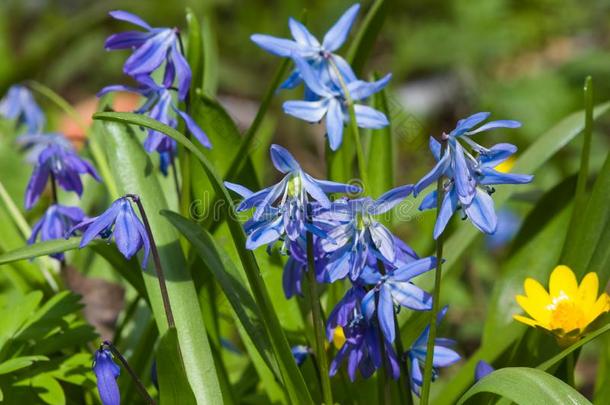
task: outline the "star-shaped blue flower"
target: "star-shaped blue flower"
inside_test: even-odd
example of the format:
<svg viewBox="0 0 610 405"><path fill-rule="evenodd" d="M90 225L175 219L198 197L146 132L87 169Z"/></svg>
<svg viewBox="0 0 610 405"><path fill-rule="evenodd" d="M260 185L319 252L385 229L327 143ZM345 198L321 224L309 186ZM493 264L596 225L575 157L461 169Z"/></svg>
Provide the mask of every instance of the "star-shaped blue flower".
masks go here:
<svg viewBox="0 0 610 405"><path fill-rule="evenodd" d="M84 220L85 216L82 210L78 207L72 207L56 204L49 206L41 219L36 223L32 229L32 234L28 240L28 244L34 244L38 238L43 241L66 238L65 237L73 227ZM61 253L51 254L51 256L59 260L63 260L65 254Z"/></svg>

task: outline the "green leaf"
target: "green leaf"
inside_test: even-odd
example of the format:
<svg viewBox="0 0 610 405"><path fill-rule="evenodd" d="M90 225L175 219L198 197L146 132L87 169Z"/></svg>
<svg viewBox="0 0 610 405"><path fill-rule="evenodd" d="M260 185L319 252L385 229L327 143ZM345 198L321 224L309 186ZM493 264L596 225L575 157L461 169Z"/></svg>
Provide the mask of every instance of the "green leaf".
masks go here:
<svg viewBox="0 0 610 405"><path fill-rule="evenodd" d="M6 361L0 364L0 374L7 374L28 367L37 361L45 361L49 360L47 356L34 355L30 356L25 356L13 358Z"/></svg>
<svg viewBox="0 0 610 405"><path fill-rule="evenodd" d="M216 31L213 27L212 13L209 11L203 19L202 24L203 52L203 78L202 87L203 93L209 96L215 96L217 92L219 77L218 62L219 58Z"/></svg>
<svg viewBox="0 0 610 405"><path fill-rule="evenodd" d="M372 131L371 139L369 144L367 169L370 182L369 187L371 197L376 198L388 190L392 189L394 185L395 162L394 155L394 145L392 133L393 129L391 124L386 127L377 131ZM374 107L383 112L386 116L390 117L390 112L387 97L387 90L383 89L380 93L375 94L373 101Z"/></svg>
<svg viewBox="0 0 610 405"><path fill-rule="evenodd" d="M375 40L380 32L387 13L387 6L384 0L377 0L371 7L355 37L351 44L347 55L347 59L350 63L354 71L357 75L361 74L365 63L371 52L374 47Z"/></svg>
<svg viewBox="0 0 610 405"><path fill-rule="evenodd" d="M180 246L177 231L158 213L169 207L156 177L152 171L154 166L130 127L113 123L105 123L106 133L106 148L109 161L113 162L112 171L121 194L135 194L139 195L148 217L154 238L158 247L161 263L165 273L167 287L176 324L184 364L189 381L197 399L203 403L220 403L222 398L205 327L203 323L196 292ZM155 319L160 333L164 333L167 328L165 313L154 268L151 260L144 274L144 281Z"/></svg>
<svg viewBox="0 0 610 405"><path fill-rule="evenodd" d="M203 81L203 45L201 28L198 19L192 10L188 7L186 14L186 18L188 30L187 45L186 54L188 62L192 72L191 93L190 95L191 103L196 96L196 89L200 89Z"/></svg>
<svg viewBox="0 0 610 405"><path fill-rule="evenodd" d="M188 381L183 365L183 362L179 360L181 356L178 344L177 332L175 328L169 328L161 339L157 351L157 371L159 384L160 404L181 404L188 405L197 403Z"/></svg>
<svg viewBox="0 0 610 405"><path fill-rule="evenodd" d="M275 372L278 379L281 377L272 357L271 344L261 321L260 310L248 290L238 270L229 257L217 244L209 233L196 224L175 213L168 211L161 212L189 241L208 269L215 277L245 330L268 367Z"/></svg>
<svg viewBox="0 0 610 405"><path fill-rule="evenodd" d="M38 396L41 400L50 405L66 405L66 399L63 389L57 380L49 374L40 374L30 379L14 385L19 386L29 386L32 391L38 393Z"/></svg>
<svg viewBox="0 0 610 405"><path fill-rule="evenodd" d="M464 404L468 401L477 402L471 398L480 393L492 393L509 399L518 405L535 405L562 404L585 405L591 403L576 390L557 378L540 370L522 367L510 367L496 370L479 381L460 398L458 405Z"/></svg>
<svg viewBox="0 0 610 405"><path fill-rule="evenodd" d="M232 214L235 208L232 200L219 175L206 157L199 150L196 146L177 130L145 116L131 113L96 113L93 118L119 122L133 124L159 131L171 137L191 151L200 162L209 179L214 190L224 203L225 213L234 243L237 248L253 294L260 309L266 327L269 334L285 385L291 401L301 403L312 403L311 395L295 362L280 323L276 316L267 291L261 276L260 270L252 252L246 249L245 244L246 238L242 226Z"/></svg>

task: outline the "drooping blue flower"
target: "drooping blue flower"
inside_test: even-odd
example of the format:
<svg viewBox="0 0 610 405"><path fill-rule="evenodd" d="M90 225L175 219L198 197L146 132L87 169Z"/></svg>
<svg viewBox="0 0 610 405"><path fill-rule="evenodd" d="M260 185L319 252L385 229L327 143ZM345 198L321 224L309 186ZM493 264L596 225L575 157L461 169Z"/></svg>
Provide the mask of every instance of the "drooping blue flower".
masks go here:
<svg viewBox="0 0 610 405"><path fill-rule="evenodd" d="M295 117L314 124L325 118L328 139L330 148L334 151L340 147L343 139L344 126L350 119L347 103L348 96L353 101L364 100L385 87L391 78L391 73L379 80L371 83L355 79L345 81L349 95L345 95L343 87L322 80L303 58L295 56L294 60L307 86L317 97L313 100L296 100L288 101L283 104L284 112ZM387 126L389 122L385 114L371 107L361 104L354 104L357 125L362 128L377 129Z"/></svg>
<svg viewBox="0 0 610 405"><path fill-rule="evenodd" d="M58 239L63 239L73 227L84 220L85 216L82 210L78 207L70 207L57 204L49 206L42 218L34 225L31 235L27 242L30 244L34 244L40 235L40 241L44 241ZM51 254L51 256L59 260L63 260L65 254L61 253Z"/></svg>
<svg viewBox="0 0 610 405"><path fill-rule="evenodd" d="M141 262L142 268L146 267L149 255L151 243L148 235L143 224L135 212L128 197L121 197L112 203L110 207L103 213L99 216L85 220L73 228L71 232L78 230L82 230L83 234L80 246L82 248L89 244L92 240L99 236L108 240L113 237L118 249L127 260L133 257L140 249L144 249L143 261Z"/></svg>
<svg viewBox="0 0 610 405"><path fill-rule="evenodd" d="M296 362L298 366L301 366L309 356L311 354L311 350L309 347L302 345L296 345L291 348L291 351Z"/></svg>
<svg viewBox="0 0 610 405"><path fill-rule="evenodd" d="M325 35L321 44L303 24L292 18L289 19L289 27L294 40L284 39L262 34L255 34L251 36L252 41L268 52L281 57L291 57L296 56L303 59L317 73L315 73L323 82L332 81L338 86L339 82L334 68L330 66L330 60L336 66L346 82L350 82L357 79L352 69L342 57L333 53L343 45L347 38L360 8L360 4L355 4L346 11ZM294 88L302 82L301 69L297 66L287 80L282 84L281 88Z"/></svg>
<svg viewBox="0 0 610 405"><path fill-rule="evenodd" d="M140 84L138 88L121 85L115 85L107 86L98 93L98 98L109 92L120 91L125 91L139 94L146 98L144 104L134 112L138 114L143 114L147 116L171 127L176 128L178 124L178 117L182 119L188 129L199 142L206 148L211 148L211 144L206 134L196 123L191 116L179 108L172 96L170 88L158 85L150 78L143 76L139 76L138 79ZM176 146L176 142L170 137L160 132L147 128L148 136L144 143L145 148L148 152L157 151L161 153L175 150Z"/></svg>
<svg viewBox="0 0 610 405"><path fill-rule="evenodd" d="M83 190L83 186L80 175L85 174L90 174L96 181L101 181L100 177L92 165L87 161L79 157L74 150L62 146L54 143L47 146L40 154L38 158L38 163L34 168L32 175L26 189L25 200L25 205L26 209L31 209L38 199L44 190L51 175L58 182L56 183L67 191L74 191L81 197Z"/></svg>
<svg viewBox="0 0 610 405"><path fill-rule="evenodd" d="M285 297L288 299L295 295L302 295L302 284L303 278L308 270L306 236L302 236L293 241L288 241L286 252L288 259L284 265L282 281ZM318 236L312 234L313 242L313 252L316 282L324 282L325 260L325 254L319 247L319 243L317 243Z"/></svg>
<svg viewBox="0 0 610 405"><path fill-rule="evenodd" d="M513 128L521 125L515 121L493 121L483 125L474 130L469 130L487 117L489 113L479 113L458 122L458 127L448 135L444 136L447 142L447 147L441 157L441 144L435 139L430 137L430 149L438 164L414 186L414 196L434 182L441 176L445 176L447 180L444 185L444 197L434 231L435 240L441 234L454 212L459 209L463 210L465 216L481 231L488 234L494 233L497 226L497 220L491 195L494 191L493 185L500 184L524 184L532 181L533 176L521 174L504 173L494 170L496 166L507 159L517 151L516 146L506 143L497 144L490 148L485 148L471 140L469 136L489 129L502 127ZM425 197L420 207L421 210L436 207L436 190ZM477 156L475 157L463 148L458 139L463 139L470 146Z"/></svg>
<svg viewBox="0 0 610 405"><path fill-rule="evenodd" d="M0 101L0 116L10 120L16 120L19 125L25 125L28 134L35 134L41 132L45 123L45 117L42 111L36 102L31 92L27 87L20 85L12 85L9 89L6 95Z"/></svg>
<svg viewBox="0 0 610 405"><path fill-rule="evenodd" d="M304 172L296 160L285 148L274 144L270 149L272 162L276 169L285 175L281 182L254 193L241 185L225 182L226 187L240 195L245 199L236 207L238 212L255 208L253 216L245 225L247 235L247 249L255 249L260 246L274 243L285 236L291 241L295 241L299 236L303 235L306 228L315 234L319 231L307 221L307 212L312 198L322 207L330 208L331 203L326 193L357 193L361 191L359 187L351 185L316 179Z"/></svg>
<svg viewBox="0 0 610 405"><path fill-rule="evenodd" d="M408 351L410 380L411 380L411 388L415 394L419 396L421 387L423 384L423 370L427 354L427 343L429 335L429 324L416 340ZM447 367L455 363L461 359L460 355L452 348L455 344L454 340L443 338L436 338L433 353L433 369L432 380L434 381L438 375L438 368ZM447 307L445 307L438 313L437 320L437 324L440 324L447 311Z"/></svg>
<svg viewBox="0 0 610 405"><path fill-rule="evenodd" d="M434 256L416 260L398 269L389 271L383 275L378 272L372 274L367 278L375 284L374 288L370 290L362 300L363 313L370 323L377 314L377 321L386 341L391 344L395 339L395 304L407 308L418 311L427 311L432 309L432 297L426 292L412 283L411 279L436 267L437 261Z"/></svg>
<svg viewBox="0 0 610 405"><path fill-rule="evenodd" d="M181 51L178 32L177 28L153 28L139 17L129 12L117 10L109 13L115 19L128 22L145 29L145 31L129 31L112 35L106 40L105 46L106 50L134 49L133 53L124 64L124 72L140 81L139 76L149 76L165 63L164 82L168 88L177 80L178 86L178 92L180 100L184 100L190 88L192 73L187 61Z"/></svg>
<svg viewBox="0 0 610 405"><path fill-rule="evenodd" d="M30 164L36 164L36 163L41 152L49 145L55 144L64 148L72 150L73 147L70 141L61 133L29 133L18 136L15 141L15 142L27 152L26 159Z"/></svg>
<svg viewBox="0 0 610 405"><path fill-rule="evenodd" d="M476 365L475 372L475 382L477 382L484 377L494 371L494 368L488 363L483 360L479 360Z"/></svg>
<svg viewBox="0 0 610 405"><path fill-rule="evenodd" d="M385 363L389 368L388 373L395 379L399 378L400 370L398 359L391 345L382 344L377 326L367 321L361 311L361 301L365 293L363 288L355 286L348 291L345 296L332 312L327 323L327 339L331 341L335 327L342 327L345 338L345 342L331 363L329 373L332 377L337 373L343 361L347 358L347 369L350 380L355 381L357 369L365 379L369 377Z"/></svg>
<svg viewBox="0 0 610 405"><path fill-rule="evenodd" d="M118 384L116 380L120 374L120 368L114 361L110 350L104 348L100 348L95 352L93 364L92 368L97 380L97 387L103 405L120 405L120 394Z"/></svg>
<svg viewBox="0 0 610 405"><path fill-rule="evenodd" d="M367 264L370 254L381 260L393 263L396 258L397 250L394 236L386 227L376 220L375 216L385 213L400 203L411 193L412 185L405 185L391 190L380 196L376 201L368 197L350 200L342 199L335 201L330 209L322 208L314 211L314 217L321 228L327 233L327 237L320 240L322 250L328 254L327 258L328 262L326 268L329 283L349 276L352 281L356 281Z"/></svg>

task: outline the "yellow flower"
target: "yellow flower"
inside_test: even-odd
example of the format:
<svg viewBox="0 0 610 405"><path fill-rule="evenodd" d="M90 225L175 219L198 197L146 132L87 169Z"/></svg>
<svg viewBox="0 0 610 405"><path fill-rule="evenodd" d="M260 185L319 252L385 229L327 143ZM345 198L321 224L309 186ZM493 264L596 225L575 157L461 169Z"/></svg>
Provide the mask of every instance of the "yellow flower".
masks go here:
<svg viewBox="0 0 610 405"><path fill-rule="evenodd" d="M598 297L599 280L597 274L593 272L588 273L578 285L575 275L571 269L563 264L555 268L550 277L548 293L538 281L528 277L524 282L525 296L517 295L516 300L523 309L531 318L519 315L514 315L514 319L532 327L541 327L553 333L561 346L567 346L578 340L585 331L588 326L602 314L610 310L610 297L604 292Z"/></svg>

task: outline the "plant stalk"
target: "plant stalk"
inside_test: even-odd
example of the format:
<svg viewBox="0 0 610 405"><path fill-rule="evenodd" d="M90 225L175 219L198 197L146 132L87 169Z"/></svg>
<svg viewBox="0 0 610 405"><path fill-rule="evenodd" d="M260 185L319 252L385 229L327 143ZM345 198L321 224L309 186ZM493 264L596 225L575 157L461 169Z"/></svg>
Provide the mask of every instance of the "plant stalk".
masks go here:
<svg viewBox="0 0 610 405"><path fill-rule="evenodd" d="M434 344L437 332L437 316L440 306L440 293L442 269L443 244L444 240L444 232L439 235L436 244L436 248L437 266L435 270L435 280L433 294L433 306L430 321L430 331L427 343L427 349L424 370L420 405L428 405L432 380L432 374L434 351ZM443 185L444 177L440 176L437 181L437 218L441 207L444 196L444 189ZM441 152L441 157L447 148L446 141L442 141Z"/></svg>
<svg viewBox="0 0 610 405"><path fill-rule="evenodd" d="M151 244L151 250L161 293L163 303L169 329L170 328L175 328L175 323L173 313L171 307L168 291L167 290L166 281L160 258L154 237L145 211L143 205L139 196L134 194L129 194L125 196L131 199L137 206L139 211Z"/></svg>

